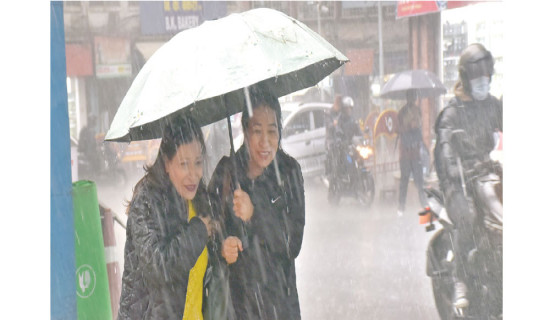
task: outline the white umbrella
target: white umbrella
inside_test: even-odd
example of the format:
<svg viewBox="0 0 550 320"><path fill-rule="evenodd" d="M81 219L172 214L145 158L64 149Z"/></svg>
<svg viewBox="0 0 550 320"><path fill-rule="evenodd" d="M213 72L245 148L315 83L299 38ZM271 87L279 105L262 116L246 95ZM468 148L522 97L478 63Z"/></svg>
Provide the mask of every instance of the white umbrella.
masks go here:
<svg viewBox="0 0 550 320"><path fill-rule="evenodd" d="M198 27L182 31L156 51L138 74L120 105L105 139L109 141L129 141L161 138L163 125L173 116L186 111L202 125L215 122L243 110L244 89L255 84L279 97L316 84L346 62L347 58L324 39L297 20L275 10L260 8L237 14L232 14L222 19L206 22Z"/></svg>

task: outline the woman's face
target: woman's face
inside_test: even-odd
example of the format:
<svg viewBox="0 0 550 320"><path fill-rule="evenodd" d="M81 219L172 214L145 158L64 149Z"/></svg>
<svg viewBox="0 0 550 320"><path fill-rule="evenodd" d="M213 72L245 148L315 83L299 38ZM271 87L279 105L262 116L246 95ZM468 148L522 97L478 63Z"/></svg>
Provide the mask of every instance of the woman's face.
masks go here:
<svg viewBox="0 0 550 320"><path fill-rule="evenodd" d="M193 140L191 143L179 145L175 155L171 160L165 159L165 165L166 171L172 183L181 197L187 200L192 200L195 195L201 178L203 174L203 157L200 144L197 140Z"/></svg>
<svg viewBox="0 0 550 320"><path fill-rule="evenodd" d="M263 171L273 160L276 154L278 147L279 135L276 117L274 110L264 105L262 105L254 109L253 116L249 120L248 126L245 137L250 156L249 168L249 177L258 177Z"/></svg>

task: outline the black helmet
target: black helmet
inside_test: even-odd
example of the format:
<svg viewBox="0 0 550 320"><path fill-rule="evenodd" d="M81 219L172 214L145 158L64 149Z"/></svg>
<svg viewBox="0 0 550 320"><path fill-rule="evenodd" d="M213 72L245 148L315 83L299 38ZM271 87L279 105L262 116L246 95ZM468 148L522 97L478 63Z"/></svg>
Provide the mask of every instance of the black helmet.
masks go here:
<svg viewBox="0 0 550 320"><path fill-rule="evenodd" d="M478 43L474 43L469 45L461 54L459 62L459 74L460 80L466 92L471 94L470 80L477 78L484 75L492 76L494 71L494 61L490 52L482 45Z"/></svg>

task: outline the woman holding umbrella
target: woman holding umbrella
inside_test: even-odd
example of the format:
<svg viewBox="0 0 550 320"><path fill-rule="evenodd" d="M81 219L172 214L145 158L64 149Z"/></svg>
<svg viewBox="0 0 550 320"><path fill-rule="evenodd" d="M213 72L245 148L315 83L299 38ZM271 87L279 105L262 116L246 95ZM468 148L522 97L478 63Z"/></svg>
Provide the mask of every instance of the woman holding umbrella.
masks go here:
<svg viewBox="0 0 550 320"><path fill-rule="evenodd" d="M208 261L207 244L211 233L210 220L211 209L202 177L205 148L201 129L190 117L176 117L165 128L158 156L154 164L146 169L146 174L137 184L131 201L127 210L128 218L125 251L125 261L118 319L202 319L203 281Z"/></svg>
<svg viewBox="0 0 550 320"><path fill-rule="evenodd" d="M237 319L300 319L300 310L296 285L295 260L301 249L305 219L304 185L300 167L297 161L284 152L280 147L281 127L281 109L277 98L267 93L250 91L250 109L243 110L242 124L245 140L243 145L232 158L226 157L222 158L214 171L209 187L212 196L218 196L223 206L225 240L221 247L221 255L229 265L229 283L233 305Z"/></svg>

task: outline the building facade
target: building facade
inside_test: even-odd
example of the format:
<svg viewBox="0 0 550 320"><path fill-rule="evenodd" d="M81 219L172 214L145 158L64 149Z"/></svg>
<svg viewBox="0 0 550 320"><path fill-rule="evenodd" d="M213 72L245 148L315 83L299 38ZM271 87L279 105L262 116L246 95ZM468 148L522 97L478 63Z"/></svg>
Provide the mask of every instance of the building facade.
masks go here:
<svg viewBox="0 0 550 320"><path fill-rule="evenodd" d="M241 12L260 7L272 8L298 19L320 34L353 61L338 70L325 82L331 94L337 93L352 96L356 103L358 116L365 116L373 106L371 85L379 76L379 55L378 2L360 1L209 1L165 1L161 2L103 1L81 2L64 2L64 13L67 53L67 68L71 135L77 139L80 129L86 125L88 116L93 115L98 119L97 132L106 132L119 105L139 69L156 50L178 32L198 25L206 20L220 18L232 13ZM410 68L409 57L409 25L407 19L395 19L397 2L381 2L382 22L384 74L387 75Z"/></svg>

